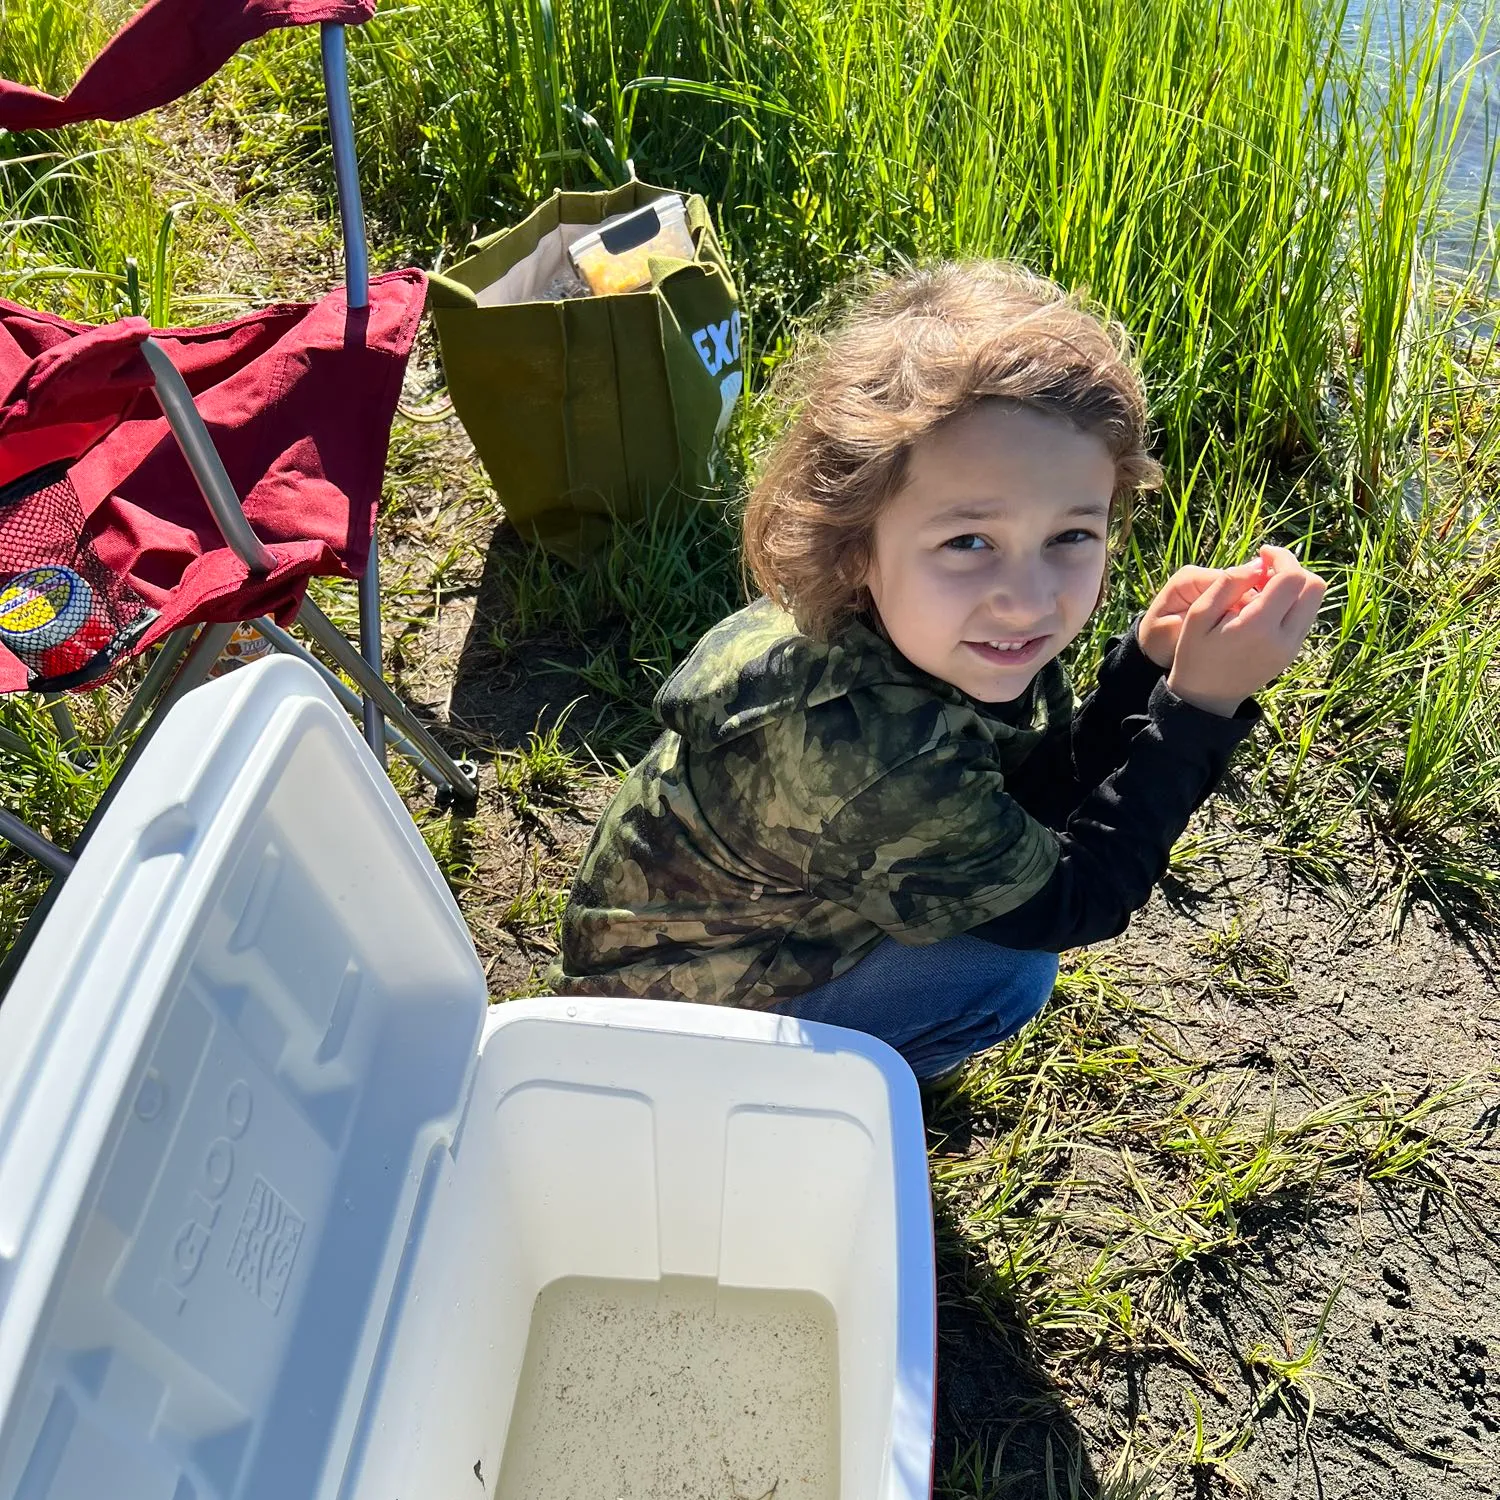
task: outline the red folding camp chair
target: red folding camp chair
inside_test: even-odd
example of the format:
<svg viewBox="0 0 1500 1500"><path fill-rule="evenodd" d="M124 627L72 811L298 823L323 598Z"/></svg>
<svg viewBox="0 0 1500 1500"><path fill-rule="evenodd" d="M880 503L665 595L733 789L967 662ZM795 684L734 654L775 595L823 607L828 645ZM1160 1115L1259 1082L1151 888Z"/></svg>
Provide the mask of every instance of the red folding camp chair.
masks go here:
<svg viewBox="0 0 1500 1500"><path fill-rule="evenodd" d="M119 739L133 730L159 693L168 704L202 678L238 621L263 621L273 643L300 652L282 628L297 616L311 635L402 727L401 745L420 748L419 764L440 786L463 796L466 775L304 595L311 576L359 576L371 549L389 427L425 295L422 273L404 270L373 279L368 307L351 313L340 291L312 305L279 306L212 328L154 332L140 318L92 329L0 302L0 387L9 381L11 395L0 406L0 664L0 691L58 692L98 681L120 661L165 638L187 650L160 654L114 732Z"/></svg>
<svg viewBox="0 0 1500 1500"><path fill-rule="evenodd" d="M21 583L10 633L0 604L0 692L29 687L50 695L97 680L124 658L163 643L115 733L118 739L207 677L237 623L249 620L277 647L315 660L285 632L294 617L362 691L362 706L333 672L319 667L347 705L361 709L371 749L383 756L386 714L397 722L396 743L448 797L473 803L473 768L457 763L383 681L374 525L389 429L425 292L421 272L403 271L370 280L353 142L343 25L368 20L375 0L151 0L112 40L62 99L0 80L0 129L47 129L89 119L122 119L179 97L211 76L243 42L282 26L319 24L345 251L346 288L314 304L276 307L211 328L154 332L136 318L96 330L0 302L0 579L52 568ZM320 573L358 578L361 646L358 652L305 596L307 581ZM48 621L40 634L26 635L28 588Z"/></svg>

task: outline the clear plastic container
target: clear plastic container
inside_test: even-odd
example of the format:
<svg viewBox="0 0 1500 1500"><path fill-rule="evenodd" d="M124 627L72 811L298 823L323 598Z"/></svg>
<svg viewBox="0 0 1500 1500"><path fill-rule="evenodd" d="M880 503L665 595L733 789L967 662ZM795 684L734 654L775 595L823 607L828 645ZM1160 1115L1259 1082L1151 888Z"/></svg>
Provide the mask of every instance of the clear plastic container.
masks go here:
<svg viewBox="0 0 1500 1500"><path fill-rule="evenodd" d="M682 199L671 195L607 222L578 240L568 250L574 268L596 296L634 292L650 284L649 256L668 256L691 261L696 254Z"/></svg>

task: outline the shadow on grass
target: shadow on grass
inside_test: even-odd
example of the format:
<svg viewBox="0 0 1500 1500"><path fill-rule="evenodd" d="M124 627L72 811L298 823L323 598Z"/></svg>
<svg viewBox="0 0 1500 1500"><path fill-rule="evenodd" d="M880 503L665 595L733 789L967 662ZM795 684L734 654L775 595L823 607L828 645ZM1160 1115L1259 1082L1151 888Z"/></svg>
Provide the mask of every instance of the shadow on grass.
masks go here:
<svg viewBox="0 0 1500 1500"><path fill-rule="evenodd" d="M1060 1393L1031 1351L1025 1315L1010 1297L1000 1292L982 1251L963 1236L949 1214L939 1207L936 1220L938 1322L936 1500L1097 1500L1104 1493L1081 1434Z"/></svg>
<svg viewBox="0 0 1500 1500"><path fill-rule="evenodd" d="M484 754L524 750L533 734L545 732L567 714L560 741L573 751L589 750L607 763L617 755L635 759L650 742L637 714L628 713L611 693L592 690L587 680L591 665L610 649L612 632L605 621L587 636L541 611L544 624L525 631L518 594L536 549L503 521L492 534L476 596L475 610L456 665L450 704L451 722ZM638 697L650 698L644 682Z"/></svg>
<svg viewBox="0 0 1500 1500"><path fill-rule="evenodd" d="M618 523L605 543L577 569L551 558L502 523L491 538L476 596L475 611L459 660L452 702L454 716L500 749L526 747L533 732L551 727L571 704L562 742L575 750L585 745L603 765L628 764L643 755L657 731L650 707L660 685L710 627L743 604L736 531L724 501L708 497L686 506L679 499L638 520Z"/></svg>

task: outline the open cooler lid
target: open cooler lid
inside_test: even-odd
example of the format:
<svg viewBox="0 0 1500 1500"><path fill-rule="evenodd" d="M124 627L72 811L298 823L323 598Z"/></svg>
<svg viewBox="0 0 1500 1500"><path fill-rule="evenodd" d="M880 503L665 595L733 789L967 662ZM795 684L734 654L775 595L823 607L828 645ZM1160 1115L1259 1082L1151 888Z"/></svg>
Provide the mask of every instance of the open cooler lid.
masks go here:
<svg viewBox="0 0 1500 1500"><path fill-rule="evenodd" d="M463 1109L486 1005L486 983L459 912L399 798L311 667L284 657L239 670L183 698L162 723L82 852L0 1009L0 1500L283 1500L337 1492L407 1244Z"/></svg>

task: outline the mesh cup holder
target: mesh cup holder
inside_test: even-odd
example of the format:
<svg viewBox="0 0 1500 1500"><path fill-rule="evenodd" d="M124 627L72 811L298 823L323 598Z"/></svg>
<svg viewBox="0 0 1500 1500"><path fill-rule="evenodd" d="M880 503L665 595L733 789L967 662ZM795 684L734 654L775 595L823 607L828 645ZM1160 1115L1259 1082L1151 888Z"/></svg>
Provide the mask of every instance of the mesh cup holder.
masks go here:
<svg viewBox="0 0 1500 1500"><path fill-rule="evenodd" d="M132 648L156 617L125 579L105 568L84 533L84 514L66 464L57 463L32 472L0 488L0 641L26 666L32 690L63 691L98 682Z"/></svg>

